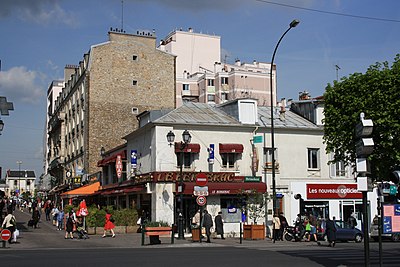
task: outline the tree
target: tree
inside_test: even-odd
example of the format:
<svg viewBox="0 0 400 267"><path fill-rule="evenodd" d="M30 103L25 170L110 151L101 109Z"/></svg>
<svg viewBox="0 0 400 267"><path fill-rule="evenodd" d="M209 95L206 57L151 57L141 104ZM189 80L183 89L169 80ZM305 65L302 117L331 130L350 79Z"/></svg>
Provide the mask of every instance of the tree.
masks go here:
<svg viewBox="0 0 400 267"><path fill-rule="evenodd" d="M251 190L240 190L239 195L241 200L240 202L241 210L246 212L247 215L251 221L255 224L257 224L257 221L264 217L265 215L265 211L269 197L267 193L263 193L257 192L256 188Z"/></svg>
<svg viewBox="0 0 400 267"><path fill-rule="evenodd" d="M334 81L333 85L328 84L324 97L325 98L324 141L326 144L327 152L333 152L334 156L333 162L345 161L355 165L356 158L355 147L355 126L360 120L360 113L364 111L366 119L372 119L374 123L373 137L375 145L373 154L368 157L371 168L371 177L377 179L386 179L393 170L400 166L400 56L398 53L391 67L388 62L378 63L369 67L365 74L355 73L348 77L344 77L339 81Z"/></svg>

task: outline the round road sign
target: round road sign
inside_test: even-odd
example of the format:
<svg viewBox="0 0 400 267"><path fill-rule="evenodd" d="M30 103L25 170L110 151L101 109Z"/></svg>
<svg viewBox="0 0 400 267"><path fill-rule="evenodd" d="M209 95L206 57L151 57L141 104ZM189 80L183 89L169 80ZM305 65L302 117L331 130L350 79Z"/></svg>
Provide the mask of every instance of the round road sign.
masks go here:
<svg viewBox="0 0 400 267"><path fill-rule="evenodd" d="M6 229L4 229L2 230L0 235L2 240L4 241L8 241L11 237L11 233L10 230Z"/></svg>
<svg viewBox="0 0 400 267"><path fill-rule="evenodd" d="M208 178L206 174L204 173L198 173L196 176L196 185L201 186L206 186L208 182Z"/></svg>
<svg viewBox="0 0 400 267"><path fill-rule="evenodd" d="M207 201L206 202L206 197L204 196L198 196L196 199L196 201L199 206L203 206L205 205Z"/></svg>

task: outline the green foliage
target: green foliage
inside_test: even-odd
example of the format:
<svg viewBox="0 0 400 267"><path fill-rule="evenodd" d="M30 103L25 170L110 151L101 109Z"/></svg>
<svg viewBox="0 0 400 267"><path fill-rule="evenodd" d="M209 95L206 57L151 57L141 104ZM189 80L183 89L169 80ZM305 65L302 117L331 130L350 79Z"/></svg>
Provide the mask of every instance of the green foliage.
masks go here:
<svg viewBox="0 0 400 267"><path fill-rule="evenodd" d="M67 214L71 211L72 211L73 208L76 212L77 208L72 205L66 205L65 204L64 209L65 214Z"/></svg>
<svg viewBox="0 0 400 267"><path fill-rule="evenodd" d="M325 101L324 116L324 129L325 133L324 140L327 148L327 152L334 152L334 157L333 162L337 162L341 161L355 163L356 156L355 149L355 145L356 139L354 133L355 126L360 120L360 113L364 111L366 119L373 119L374 127L373 137L375 145L373 154L368 157L371 165L371 177L378 179L385 179L394 168L400 165L400 59L400 55L397 55L391 67L388 62L378 63L369 67L365 74L357 73L352 74L348 77L344 77L339 81L334 81L333 85L328 84L324 95Z"/></svg>
<svg viewBox="0 0 400 267"><path fill-rule="evenodd" d="M239 195L241 199L241 209L245 211L250 220L256 225L257 221L265 216L265 211L269 197L267 193L263 193L257 192L256 188L251 190L250 191L246 190L242 190L239 194Z"/></svg>
<svg viewBox="0 0 400 267"><path fill-rule="evenodd" d="M147 222L145 225L145 227L170 227L170 226L167 222L161 221L150 221L152 222Z"/></svg>
<svg viewBox="0 0 400 267"><path fill-rule="evenodd" d="M113 210L113 207L109 206L103 209L98 209L96 205L93 205L87 208L89 213L86 217L86 220L88 227L100 227L104 226L105 222L106 208L111 214L115 221L115 225L120 226L135 226L138 218L137 212L135 209L131 209Z"/></svg>

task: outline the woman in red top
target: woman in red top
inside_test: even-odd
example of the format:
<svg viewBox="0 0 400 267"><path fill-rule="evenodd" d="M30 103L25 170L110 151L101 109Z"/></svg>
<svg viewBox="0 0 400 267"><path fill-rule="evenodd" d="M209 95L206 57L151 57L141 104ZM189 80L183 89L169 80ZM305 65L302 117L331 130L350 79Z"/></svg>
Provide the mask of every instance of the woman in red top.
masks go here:
<svg viewBox="0 0 400 267"><path fill-rule="evenodd" d="M115 234L113 230L115 226L113 222L110 220L112 216L109 212L110 211L106 210L105 222L104 229L104 233L102 237L105 238L106 236L106 231L109 230L111 231L113 239L115 236Z"/></svg>

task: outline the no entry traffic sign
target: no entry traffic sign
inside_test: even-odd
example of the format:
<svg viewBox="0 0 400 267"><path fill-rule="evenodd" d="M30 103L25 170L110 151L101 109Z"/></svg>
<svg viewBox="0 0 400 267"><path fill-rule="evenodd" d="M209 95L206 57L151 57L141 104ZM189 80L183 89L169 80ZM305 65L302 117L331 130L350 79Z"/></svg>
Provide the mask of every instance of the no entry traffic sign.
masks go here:
<svg viewBox="0 0 400 267"><path fill-rule="evenodd" d="M198 196L196 199L196 201L199 206L203 206L205 205L207 201L206 202L206 197L204 196Z"/></svg>
<svg viewBox="0 0 400 267"><path fill-rule="evenodd" d="M0 234L1 238L3 241L7 241L11 238L11 234L10 230L6 229L3 229Z"/></svg>
<svg viewBox="0 0 400 267"><path fill-rule="evenodd" d="M206 174L204 173L198 173L196 176L196 185L201 186L206 186L208 182L208 178Z"/></svg>

